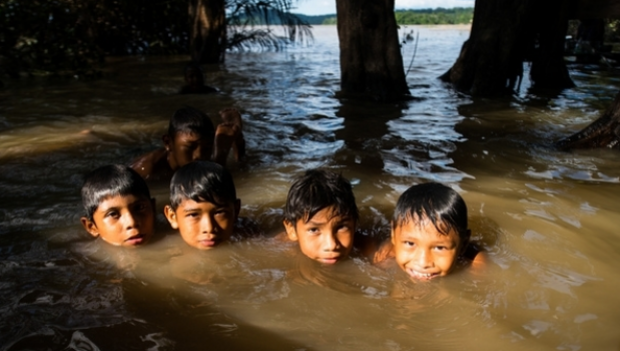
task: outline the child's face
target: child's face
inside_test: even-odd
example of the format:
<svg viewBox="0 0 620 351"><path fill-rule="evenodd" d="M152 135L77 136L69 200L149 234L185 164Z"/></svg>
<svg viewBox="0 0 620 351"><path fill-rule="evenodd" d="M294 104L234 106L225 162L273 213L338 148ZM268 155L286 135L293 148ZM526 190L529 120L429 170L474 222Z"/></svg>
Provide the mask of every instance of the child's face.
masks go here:
<svg viewBox="0 0 620 351"><path fill-rule="evenodd" d="M234 232L234 226L240 206L239 200L227 204L222 206L206 201L199 202L189 199L184 199L174 211L170 206L165 206L165 214L172 228L178 229L182 237L187 244L198 249L205 250L211 249L223 242L227 241Z"/></svg>
<svg viewBox="0 0 620 351"><path fill-rule="evenodd" d="M299 242L300 248L303 254L312 259L325 264L334 264L342 260L347 258L353 246L353 241L356 223L352 218L334 214L334 208L331 206L323 209L318 212L311 218L306 221L302 219L293 224L287 221L283 221L288 236L290 240Z"/></svg>
<svg viewBox="0 0 620 351"><path fill-rule="evenodd" d="M93 221L82 216L81 221L85 229L92 235L96 237L100 237L105 241L113 245L118 246L134 247L145 243L153 236L154 230L154 201L147 198L130 195L123 196L119 195L106 198L99 205L93 215Z"/></svg>
<svg viewBox="0 0 620 351"><path fill-rule="evenodd" d="M193 86L202 86L204 83L204 79L203 74L200 70L194 69L187 69L185 73L185 79L187 84Z"/></svg>
<svg viewBox="0 0 620 351"><path fill-rule="evenodd" d="M173 139L166 135L163 141L168 152L168 161L172 169L175 170L195 160L210 160L213 147L213 138L211 137L202 136L196 133L176 133Z"/></svg>
<svg viewBox="0 0 620 351"><path fill-rule="evenodd" d="M421 280L429 280L440 276L444 276L448 274L454 266L465 244L455 230L450 230L447 235L440 233L430 220L425 218L421 221L415 220L409 220L398 226L392 230L391 240L394 247L395 258L399 266L413 278Z"/></svg>

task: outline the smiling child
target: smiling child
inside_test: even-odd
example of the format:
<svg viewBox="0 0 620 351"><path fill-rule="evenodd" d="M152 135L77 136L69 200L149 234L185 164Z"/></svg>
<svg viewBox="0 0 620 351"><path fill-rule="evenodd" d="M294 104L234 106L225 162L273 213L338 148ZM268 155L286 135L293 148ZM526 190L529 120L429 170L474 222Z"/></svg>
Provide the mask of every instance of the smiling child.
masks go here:
<svg viewBox="0 0 620 351"><path fill-rule="evenodd" d="M419 280L429 280L450 274L460 263L472 262L478 255L479 251L470 241L470 232L468 228L467 209L465 202L457 192L447 186L437 183L425 183L411 187L400 196L395 209L392 221L391 239L383 244L375 258L375 262L380 262L386 259L394 259L400 268L413 278Z"/></svg>

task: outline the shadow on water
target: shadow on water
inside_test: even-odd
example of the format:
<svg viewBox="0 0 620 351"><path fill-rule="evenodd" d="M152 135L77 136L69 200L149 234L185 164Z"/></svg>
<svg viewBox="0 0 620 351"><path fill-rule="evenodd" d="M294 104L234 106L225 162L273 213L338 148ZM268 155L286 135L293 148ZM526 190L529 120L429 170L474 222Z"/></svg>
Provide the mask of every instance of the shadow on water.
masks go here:
<svg viewBox="0 0 620 351"><path fill-rule="evenodd" d="M223 312L203 295L209 288L188 288L186 283L169 276L165 283L154 281L152 277L166 270L165 266L152 266L153 261L142 262L143 256L136 257L135 252L115 251L90 240L75 241L72 247L82 247L76 252L66 251L66 246L50 243L36 248L19 245L13 246L14 253L0 263L2 275L0 290L3 302L0 306L3 319L0 323L0 349L8 351L29 350L183 350L187 349L232 350L286 350L309 349L308 347L266 330L257 325L248 324ZM96 253L103 261L93 261L93 257L78 257L78 253L89 255Z"/></svg>
<svg viewBox="0 0 620 351"><path fill-rule="evenodd" d="M359 168L369 171L375 170L378 174L384 170L384 162L381 153L376 151L381 149L384 136L388 134L389 129L388 122L399 118L403 116L403 110L407 108L405 104L382 104L363 101L346 100L342 101L336 112L336 116L343 118L343 127L335 132L337 138L344 141L347 150L340 155L335 156L339 162L349 165L349 167Z"/></svg>

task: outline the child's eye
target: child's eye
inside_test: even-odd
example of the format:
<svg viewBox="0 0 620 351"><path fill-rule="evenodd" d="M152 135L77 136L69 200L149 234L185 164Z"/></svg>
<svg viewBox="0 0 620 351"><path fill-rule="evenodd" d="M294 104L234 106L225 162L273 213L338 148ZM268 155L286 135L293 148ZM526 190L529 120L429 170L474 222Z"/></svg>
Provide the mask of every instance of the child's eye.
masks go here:
<svg viewBox="0 0 620 351"><path fill-rule="evenodd" d="M319 229L314 227L310 228L307 229L308 233L315 234L319 233Z"/></svg>
<svg viewBox="0 0 620 351"><path fill-rule="evenodd" d="M404 241L403 243L405 246L412 247L416 244L415 243L410 241Z"/></svg>
<svg viewBox="0 0 620 351"><path fill-rule="evenodd" d="M196 212L190 212L186 214L186 217L192 218L196 218L198 217L198 213Z"/></svg>
<svg viewBox="0 0 620 351"><path fill-rule="evenodd" d="M105 217L118 218L120 217L120 213L117 211L110 211L106 213Z"/></svg>
<svg viewBox="0 0 620 351"><path fill-rule="evenodd" d="M349 231L350 229L347 225L343 225L339 227L336 229L339 231Z"/></svg>

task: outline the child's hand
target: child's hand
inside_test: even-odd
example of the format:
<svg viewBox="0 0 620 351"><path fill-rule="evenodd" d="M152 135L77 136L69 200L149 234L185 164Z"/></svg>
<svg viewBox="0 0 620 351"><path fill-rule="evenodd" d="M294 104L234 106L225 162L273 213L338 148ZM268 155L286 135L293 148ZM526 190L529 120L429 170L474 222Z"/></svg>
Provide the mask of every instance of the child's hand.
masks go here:
<svg viewBox="0 0 620 351"><path fill-rule="evenodd" d="M375 253L373 257L373 263L379 263L386 260L386 259L394 257L393 246L391 242L392 241L386 240L381 244L379 248Z"/></svg>

